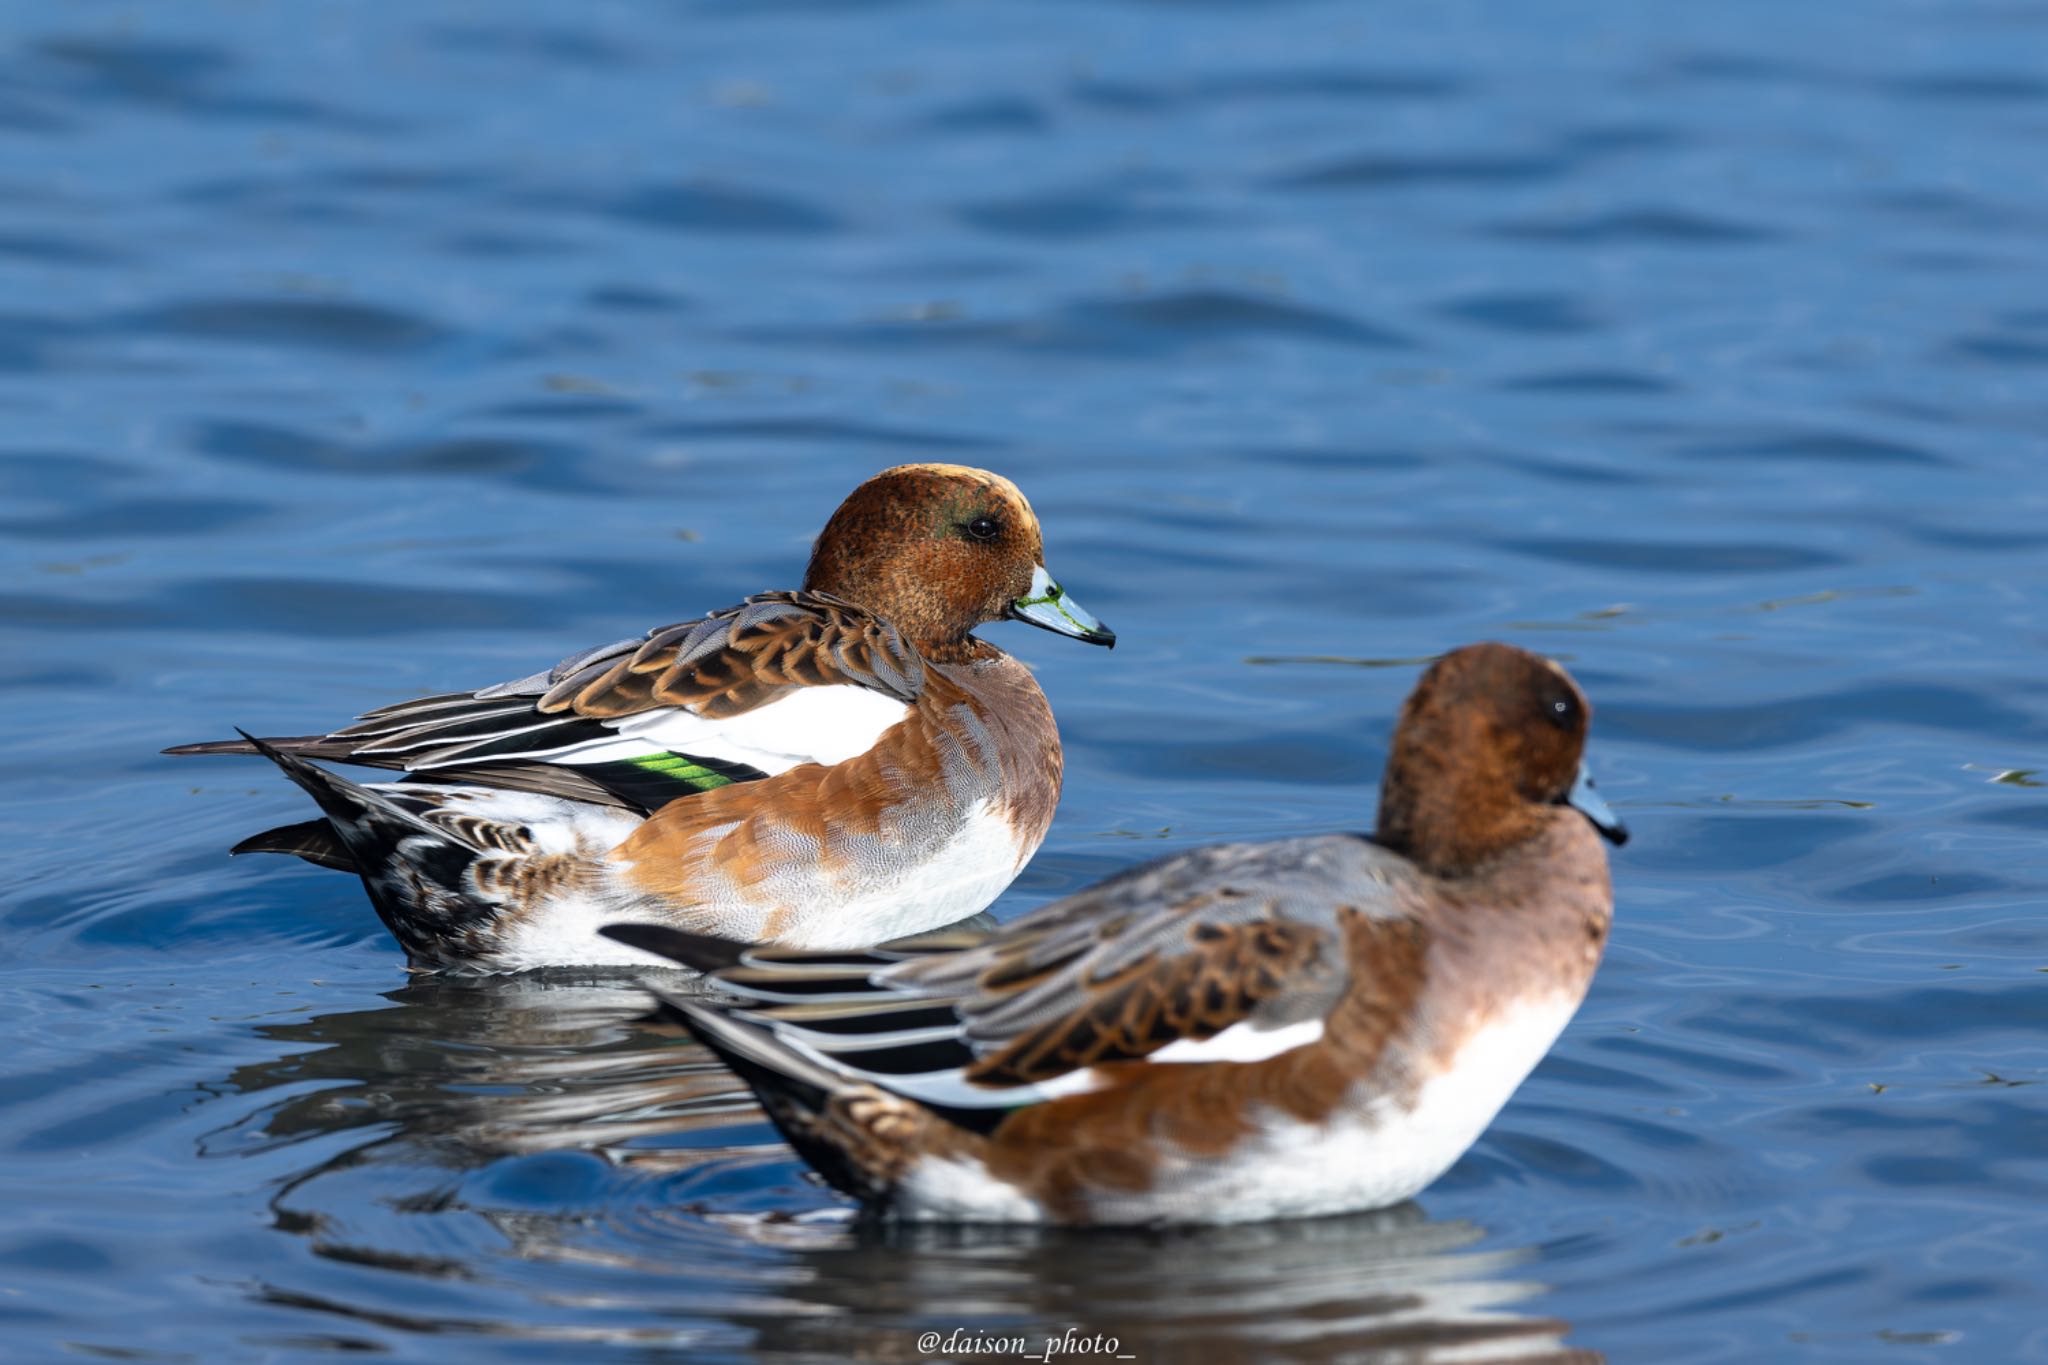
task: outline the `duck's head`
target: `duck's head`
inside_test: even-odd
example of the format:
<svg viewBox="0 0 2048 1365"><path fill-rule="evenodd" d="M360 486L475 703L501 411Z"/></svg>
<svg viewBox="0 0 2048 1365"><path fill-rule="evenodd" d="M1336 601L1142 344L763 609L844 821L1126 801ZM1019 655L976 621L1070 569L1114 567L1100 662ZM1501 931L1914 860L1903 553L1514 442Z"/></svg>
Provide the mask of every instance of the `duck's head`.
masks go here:
<svg viewBox="0 0 2048 1365"><path fill-rule="evenodd" d="M844 598L889 621L928 656L942 660L966 650L969 632L981 624L1010 617L1094 644L1114 646L1115 634L1067 595L1045 567L1041 528L1027 500L1010 480L985 470L950 464L910 464L884 470L855 489L831 517L815 545L803 586Z"/></svg>
<svg viewBox="0 0 2048 1365"><path fill-rule="evenodd" d="M1463 647L1442 657L1425 672L1405 704L1396 726L1382 787L1378 838L1435 873L1457 876L1540 831L1556 806L1575 806L1611 843L1625 843L1627 830L1596 792L1582 760L1592 708L1564 668L1533 653L1498 642Z"/></svg>

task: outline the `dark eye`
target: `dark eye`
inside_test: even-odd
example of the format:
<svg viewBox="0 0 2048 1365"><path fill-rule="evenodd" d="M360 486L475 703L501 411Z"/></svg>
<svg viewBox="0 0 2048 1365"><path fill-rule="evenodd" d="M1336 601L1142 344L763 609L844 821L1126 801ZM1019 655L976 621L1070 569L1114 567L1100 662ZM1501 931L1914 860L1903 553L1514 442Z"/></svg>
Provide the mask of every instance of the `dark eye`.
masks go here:
<svg viewBox="0 0 2048 1365"><path fill-rule="evenodd" d="M1575 700L1565 696L1551 698L1546 704L1545 713L1550 720L1562 728L1570 729L1574 724L1579 710Z"/></svg>
<svg viewBox="0 0 2048 1365"><path fill-rule="evenodd" d="M997 521L991 517L980 516L967 523L964 529L971 539L986 542L996 539L1001 529Z"/></svg>

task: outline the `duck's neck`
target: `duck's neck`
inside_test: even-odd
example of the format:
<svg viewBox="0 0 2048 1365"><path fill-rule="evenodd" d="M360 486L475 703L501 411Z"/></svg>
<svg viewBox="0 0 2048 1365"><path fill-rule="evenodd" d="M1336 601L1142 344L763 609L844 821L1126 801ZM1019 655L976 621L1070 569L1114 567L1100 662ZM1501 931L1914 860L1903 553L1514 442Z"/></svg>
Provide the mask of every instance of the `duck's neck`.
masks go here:
<svg viewBox="0 0 2048 1365"><path fill-rule="evenodd" d="M804 590L829 594L859 607L892 626L930 662L945 664L972 662L990 648L971 634L981 620L948 600L933 583L912 576L898 565L850 563L826 553L822 537L804 579Z"/></svg>
<svg viewBox="0 0 2048 1365"><path fill-rule="evenodd" d="M970 634L951 638L923 639L912 641L921 656L931 663L945 665L960 665L976 663L1003 657L1003 650Z"/></svg>
<svg viewBox="0 0 2048 1365"><path fill-rule="evenodd" d="M1539 835L1546 826L1547 809L1523 798L1501 772L1459 761L1459 751L1397 742L1383 780L1375 841L1400 853L1429 872L1442 877L1462 877L1490 863L1501 854Z"/></svg>

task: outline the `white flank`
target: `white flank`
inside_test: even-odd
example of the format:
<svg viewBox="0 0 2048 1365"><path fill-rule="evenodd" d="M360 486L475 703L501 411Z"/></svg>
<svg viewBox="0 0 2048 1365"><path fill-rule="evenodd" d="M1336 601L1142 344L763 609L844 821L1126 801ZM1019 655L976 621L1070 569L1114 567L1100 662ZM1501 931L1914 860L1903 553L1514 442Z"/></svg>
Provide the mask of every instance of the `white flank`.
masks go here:
<svg viewBox="0 0 2048 1365"><path fill-rule="evenodd" d="M985 799L972 808L953 838L935 853L868 888L810 907L778 942L779 946L813 949L861 948L953 924L984 909L1014 880L1031 848L1021 848L1012 825L992 803Z"/></svg>
<svg viewBox="0 0 2048 1365"><path fill-rule="evenodd" d="M841 898L826 897L778 942L805 948L859 948L952 924L985 908L1018 875L1024 855L1010 826L987 801L976 806L953 839L931 857L895 877ZM674 963L602 936L598 931L608 923L634 917L629 897L601 885L591 893L555 896L512 920L480 970L511 971L567 964L595 966L670 966ZM485 789L461 789L443 802L449 807L526 825L545 852L585 851L595 857L623 841L641 821L621 812L542 796Z"/></svg>
<svg viewBox="0 0 2048 1365"><path fill-rule="evenodd" d="M1096 1223L1226 1223L1332 1214L1389 1206L1414 1197L1447 1170L1471 1146L1549 1048L1577 1008L1575 995L1527 1001L1473 1034L1448 1068L1423 1085L1412 1107L1403 1108L1386 1096L1359 1096L1324 1124L1304 1124L1274 1113L1256 1116L1262 1133L1217 1159L1167 1153L1148 1190L1126 1194L1102 1192L1090 1200L1089 1215ZM896 1214L912 1221L1044 1222L1046 1211L1021 1190L967 1161L926 1159L913 1168L897 1190Z"/></svg>
<svg viewBox="0 0 2048 1365"><path fill-rule="evenodd" d="M1260 1117L1261 1135L1219 1158L1170 1157L1157 1172L1152 1191L1128 1195L1105 1193L1089 1206L1096 1221L1218 1223L1323 1215L1389 1206L1410 1199L1439 1177L1472 1145L1555 1040L1577 1008L1576 995L1526 1001L1475 1032L1450 1066L1423 1085L1412 1107L1401 1107L1390 1096L1360 1096L1323 1124L1304 1124L1274 1113Z"/></svg>
<svg viewBox="0 0 2048 1365"><path fill-rule="evenodd" d="M596 933L602 925L636 918L613 901L600 896L558 896L548 902L544 910L506 935L476 970L491 973L506 973L561 966L677 969L675 960L639 950Z"/></svg>
<svg viewBox="0 0 2048 1365"><path fill-rule="evenodd" d="M960 1221L1032 1223L1045 1221L1045 1210L1015 1186L992 1177L980 1164L966 1161L928 1157L918 1162L897 1187L891 1212L909 1221Z"/></svg>

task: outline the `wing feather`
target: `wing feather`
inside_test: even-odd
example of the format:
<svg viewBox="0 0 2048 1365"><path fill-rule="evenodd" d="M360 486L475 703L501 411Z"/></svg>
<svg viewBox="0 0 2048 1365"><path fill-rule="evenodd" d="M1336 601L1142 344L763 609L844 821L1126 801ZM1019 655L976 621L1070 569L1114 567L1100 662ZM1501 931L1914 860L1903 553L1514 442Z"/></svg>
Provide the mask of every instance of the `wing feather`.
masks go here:
<svg viewBox="0 0 2048 1365"><path fill-rule="evenodd" d="M714 976L737 1000L733 1005L819 1063L909 1097L948 1107L1006 1107L1090 1088L1108 1063L1260 1060L1314 1040L1351 979L1341 918L1347 911L1394 918L1402 913L1386 870L1399 861L1361 838L1323 836L1261 845L1224 845L1192 850L1131 871L1025 916L993 934L969 940L954 935L817 961L755 947Z"/></svg>
<svg viewBox="0 0 2048 1365"><path fill-rule="evenodd" d="M516 777L520 767L591 767L581 785L611 792L613 804L648 807L713 786L756 779L805 762L835 763L865 750L923 694L925 662L894 627L845 600L816 592L759 594L725 610L572 656L551 670L470 693L446 693L378 707L332 734L289 741L284 747L332 759L529 790L575 789L580 784ZM247 744L231 742L190 750L254 752ZM688 770L665 788L662 774ZM649 760L667 765L645 772Z"/></svg>

